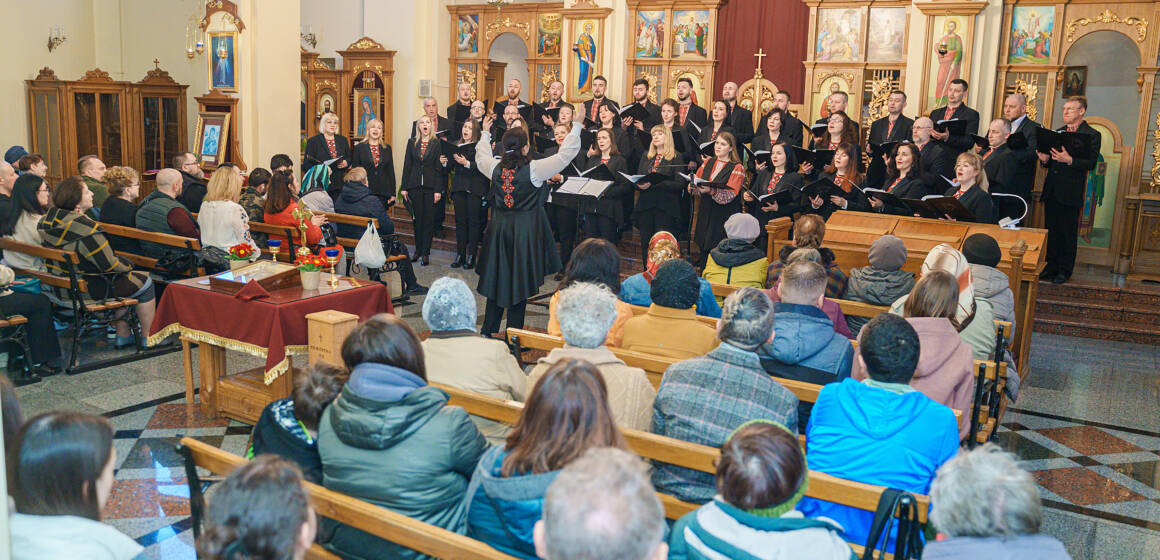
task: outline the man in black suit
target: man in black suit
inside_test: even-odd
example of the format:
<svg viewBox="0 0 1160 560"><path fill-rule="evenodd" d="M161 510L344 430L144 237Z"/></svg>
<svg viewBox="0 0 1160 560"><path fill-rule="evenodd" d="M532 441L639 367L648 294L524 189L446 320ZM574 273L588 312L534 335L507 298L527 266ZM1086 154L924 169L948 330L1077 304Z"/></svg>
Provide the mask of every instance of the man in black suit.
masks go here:
<svg viewBox="0 0 1160 560"><path fill-rule="evenodd" d="M459 138L459 131L452 131L452 123L449 119L438 114L438 101L433 97L426 97L423 102L423 109L425 114L432 120L432 124L435 125L435 132L442 137ZM418 118L413 123L410 139L417 135L417 126Z"/></svg>
<svg viewBox="0 0 1160 560"><path fill-rule="evenodd" d="M827 107L830 114L840 110L849 116L851 112L847 111L849 99L847 92L842 91L835 91L827 99ZM860 125L851 115L850 121L854 128L855 137L860 138ZM829 117L817 119L814 124L828 125L829 121Z"/></svg>
<svg viewBox="0 0 1160 560"><path fill-rule="evenodd" d="M1091 151L1083 154L1070 154L1065 148L1051 149L1049 153L1038 152L1039 163L1048 169L1042 196L1045 206L1045 225L1048 231L1046 254L1047 265L1040 277L1058 284L1066 282L1071 276L1076 256L1078 221L1084 198L1088 174L1096 165L1100 151L1101 137L1084 119L1087 108L1087 98L1082 96L1068 98L1063 107L1063 119L1065 126L1058 131L1075 132L1091 136Z"/></svg>
<svg viewBox="0 0 1160 560"><path fill-rule="evenodd" d="M737 104L738 85L732 81L724 83L722 91L722 98L727 108L727 116L726 121L732 128L738 144L749 144L754 137L753 122L753 115L751 111Z"/></svg>
<svg viewBox="0 0 1160 560"><path fill-rule="evenodd" d="M522 90L522 85L519 80L513 78L508 82L506 92L508 96L504 99L497 99L493 105L493 112L498 116L502 116L506 105L514 105L526 122L531 119L531 105L522 101L519 97Z"/></svg>
<svg viewBox="0 0 1160 560"><path fill-rule="evenodd" d="M1008 96L1004 101L1003 110L1004 117L1010 122L1010 130L1012 135L1020 134L1027 145L1018 149L1011 147L1012 142L1009 136L1008 145L1014 163L1014 175L1009 192L1021 197L1030 205L1037 166L1036 143L1035 131L1040 125L1031 120L1027 113L1026 97L1022 94L1016 93ZM1004 216L1017 209L1007 207L1014 203L1018 205L1018 201L1013 201L1008 198L1000 197L996 200L997 215ZM1021 205L1017 210L1021 210Z"/></svg>
<svg viewBox="0 0 1160 560"><path fill-rule="evenodd" d="M887 104L888 115L874 121L871 125L867 142L872 145L879 145L891 142L898 142L912 139L913 120L901 114L906 105L906 94L900 90L893 90L888 97ZM884 182L887 170L885 158L880 157L872 157L867 171L866 186L877 187ZM872 148L868 145L866 153L874 154ZM888 153L882 155L889 157Z"/></svg>
<svg viewBox="0 0 1160 560"><path fill-rule="evenodd" d="M553 134L552 130L556 123L556 121L542 109L560 108L566 102L563 100L564 84L559 80L553 80L548 87L549 98L547 102L533 107L533 118L529 125L532 130L539 135L551 138Z"/></svg>
<svg viewBox="0 0 1160 560"><path fill-rule="evenodd" d="M693 84L690 78L686 77L682 77L678 79L676 88L678 105L679 106L677 122L687 130L695 138L697 137L696 130L691 130L687 123L692 122L700 128L704 127L709 119L706 110L692 101Z"/></svg>
<svg viewBox="0 0 1160 560"><path fill-rule="evenodd" d="M965 101L969 83L962 79L953 79L948 87L947 92L948 102L946 106L934 109L929 116L936 123L941 120L959 119L966 121L966 129L964 134L954 134L949 131L941 132L936 130L931 133L932 138L940 143L956 158L960 154L973 148L974 140L970 137L978 133L980 116L978 112L966 106Z"/></svg>
<svg viewBox="0 0 1160 560"><path fill-rule="evenodd" d="M949 178L953 179L955 175L954 166L955 161L942 145L931 140L931 133L933 129L933 121L927 117L920 117L912 124L912 139L914 143L920 150L920 175L928 194L943 193L949 188L950 184L943 178Z"/></svg>
<svg viewBox="0 0 1160 560"><path fill-rule="evenodd" d="M447 108L447 118L451 123L455 133L449 136L454 138L458 138L463 123L470 118L470 109L472 102L471 98L472 88L470 83L462 82L458 84L457 93L457 100Z"/></svg>
<svg viewBox="0 0 1160 560"><path fill-rule="evenodd" d="M779 138L784 138L790 145L802 147L803 141L803 137L804 123L789 113L789 107L791 99L790 94L785 91L780 91L773 96L773 109L762 117L755 132L755 135L765 133L767 129L767 122L770 114L774 110L781 110L784 115L781 131Z"/></svg>
<svg viewBox="0 0 1160 560"><path fill-rule="evenodd" d="M582 103L582 110L585 117L600 125L600 121L598 111L600 106L605 104L609 105L615 115L619 110L619 104L612 100L606 97L607 85L607 81L604 76L598 75L592 79L592 88L593 98ZM614 126L619 126L619 116L614 119Z"/></svg>
<svg viewBox="0 0 1160 560"><path fill-rule="evenodd" d="M988 146L980 152L984 165L984 169L989 185L988 191L993 194L1020 194L1014 192L1016 164L1014 156L1006 142L1010 134L1010 124L1006 119L996 118L989 123L987 135ZM1016 218L1022 216L1024 209L1023 203L1005 196L993 196L997 220L1005 217Z"/></svg>
<svg viewBox="0 0 1160 560"><path fill-rule="evenodd" d="M634 81L632 89L633 103L640 105L648 112L648 118L643 121L637 121L629 117L622 117L622 124L626 129L632 127L649 135L652 127L661 123L660 106L650 101L649 96L650 85L647 79L643 78L639 78Z"/></svg>

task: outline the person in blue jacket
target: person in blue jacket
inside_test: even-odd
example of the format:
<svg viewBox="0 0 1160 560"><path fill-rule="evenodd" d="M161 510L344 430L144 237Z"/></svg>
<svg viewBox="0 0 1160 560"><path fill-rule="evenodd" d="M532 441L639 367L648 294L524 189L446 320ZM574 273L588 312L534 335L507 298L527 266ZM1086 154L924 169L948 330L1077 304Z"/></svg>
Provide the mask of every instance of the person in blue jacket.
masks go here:
<svg viewBox="0 0 1160 560"><path fill-rule="evenodd" d="M681 258L680 247L675 237L669 232L659 231L649 241L645 271L634 275L622 281L620 289L620 299L628 304L647 307L652 304L650 292L652 280L661 264L669 260ZM721 317L721 308L713 294L711 285L705 278L699 278L700 291L696 309L697 315L717 318Z"/></svg>
<svg viewBox="0 0 1160 560"><path fill-rule="evenodd" d="M905 319L885 313L877 316L862 329L859 359L869 377L861 382L848 378L840 383L826 385L820 392L807 428L807 453L811 469L843 479L894 488L917 494L927 494L938 468L956 454L959 448L958 426L952 410L908 386L919 359L919 337ZM800 502L799 510L808 517L826 517L839 523L844 529L843 537L849 542L863 543L867 540L874 513L807 497ZM892 537L886 550L894 550Z"/></svg>
<svg viewBox="0 0 1160 560"><path fill-rule="evenodd" d="M468 535L507 554L527 559L537 559L533 537L534 525L541 519L545 496L549 486L563 468L590 448L613 447L628 449L616 424L610 407L605 383L596 367L583 360L564 360L551 367L533 388L522 413L503 446L493 447L484 453L476 467L465 495L465 507L468 513Z"/></svg>
<svg viewBox="0 0 1160 560"><path fill-rule="evenodd" d="M399 254L407 257L396 262L404 287L405 294L424 294L427 290L419 282L413 271L410 257L405 246L401 243L390 242L388 237L394 233L394 226L381 197L373 193L369 188L367 171L361 167L356 167L346 172L343 189L333 204L336 213L377 219L378 223L378 234L384 237L384 248L389 256ZM360 239L364 231L363 227L350 224L336 223L336 235L343 238ZM372 271L372 279L378 280L378 271Z"/></svg>

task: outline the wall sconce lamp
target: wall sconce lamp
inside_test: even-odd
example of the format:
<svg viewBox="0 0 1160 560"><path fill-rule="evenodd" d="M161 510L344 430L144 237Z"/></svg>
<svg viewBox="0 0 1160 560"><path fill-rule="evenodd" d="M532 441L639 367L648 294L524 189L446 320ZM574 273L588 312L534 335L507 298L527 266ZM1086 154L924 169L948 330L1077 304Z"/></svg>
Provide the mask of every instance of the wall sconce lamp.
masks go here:
<svg viewBox="0 0 1160 560"><path fill-rule="evenodd" d="M303 42L310 45L312 49L317 47L317 36L313 33L312 29L312 25L308 25L305 33L300 32L300 37Z"/></svg>
<svg viewBox="0 0 1160 560"><path fill-rule="evenodd" d="M54 27L50 27L50 33L48 38L47 47L50 52L54 51L58 47L68 39L65 35L63 26L56 26Z"/></svg>

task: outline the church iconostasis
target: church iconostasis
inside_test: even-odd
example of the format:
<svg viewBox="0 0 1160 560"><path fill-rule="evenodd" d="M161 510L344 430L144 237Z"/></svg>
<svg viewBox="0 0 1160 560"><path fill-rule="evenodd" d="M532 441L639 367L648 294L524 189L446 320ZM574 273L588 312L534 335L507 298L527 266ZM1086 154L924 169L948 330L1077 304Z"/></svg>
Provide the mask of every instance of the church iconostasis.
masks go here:
<svg viewBox="0 0 1160 560"><path fill-rule="evenodd" d="M650 101L657 103L667 97L677 99L676 86L679 79L687 78L693 82L692 102L708 108L713 97L714 70L716 66L716 41L719 1L684 2L675 8L672 2L628 0L629 41L627 52L627 73L622 87L624 100L632 100L631 90L632 82L638 78L646 78L650 83Z"/></svg>
<svg viewBox="0 0 1160 560"><path fill-rule="evenodd" d="M365 137L367 124L374 119L382 120L387 135L392 130L393 82L393 59L395 51L386 50L381 44L368 37L363 37L337 53L342 57L342 68L334 68L318 58L318 54L301 49L303 139L317 134L318 123L323 114L333 112L339 117L340 133L356 141Z"/></svg>

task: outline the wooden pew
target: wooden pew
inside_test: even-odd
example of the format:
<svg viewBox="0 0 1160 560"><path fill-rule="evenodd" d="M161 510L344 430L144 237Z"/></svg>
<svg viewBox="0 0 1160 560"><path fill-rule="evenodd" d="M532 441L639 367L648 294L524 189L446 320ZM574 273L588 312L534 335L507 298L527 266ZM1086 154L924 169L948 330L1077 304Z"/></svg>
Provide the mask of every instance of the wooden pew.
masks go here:
<svg viewBox="0 0 1160 560"><path fill-rule="evenodd" d="M146 231L140 229L102 222L97 222L107 235L137 240L141 242L150 242L187 251L192 253L202 249L200 240L177 235ZM136 267L165 272L173 272L157 267L157 259L145 255L121 251L116 251L117 256L123 257L132 263ZM198 276L204 273L204 270L197 266L196 259L192 259L189 276Z"/></svg>
<svg viewBox="0 0 1160 560"><path fill-rule="evenodd" d="M306 489L316 513L389 541L438 558L493 560L514 560L514 557L504 554L481 542L439 527L425 523L368 502L306 482ZM246 459L189 437L181 438L177 450L185 459L185 468L190 489L191 512L194 518L194 537L200 536L200 523L204 508L200 477L195 467L201 467L216 475L226 475L245 463ZM333 559L339 557L315 544L308 554L308 558Z"/></svg>
<svg viewBox="0 0 1160 560"><path fill-rule="evenodd" d="M715 448L636 430L620 428L626 442L637 454L645 458L714 475L720 450ZM809 472L810 482L806 495L815 498L871 512L875 511L884 487L845 480L813 470ZM451 396L447 404L462 407L470 414L511 425L518 419L523 407L523 403L508 401L440 384L430 384L447 392ZM700 505L682 501L672 496L658 492L667 518L674 520L697 509ZM916 495L919 521L926 524L931 499L925 495ZM856 544L851 545L861 556L862 547Z"/></svg>

